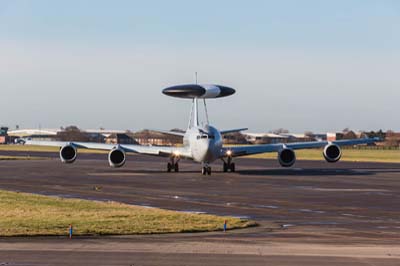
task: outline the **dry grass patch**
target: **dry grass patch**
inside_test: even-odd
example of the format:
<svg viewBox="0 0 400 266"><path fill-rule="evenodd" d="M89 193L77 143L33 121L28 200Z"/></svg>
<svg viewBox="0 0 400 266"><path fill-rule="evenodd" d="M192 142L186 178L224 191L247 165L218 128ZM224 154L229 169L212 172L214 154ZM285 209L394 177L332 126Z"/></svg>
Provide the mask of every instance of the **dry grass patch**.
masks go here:
<svg viewBox="0 0 400 266"><path fill-rule="evenodd" d="M75 199L68 199L24 193L12 192L0 190L0 236L26 236L49 235L66 235L69 224L74 225L74 235L136 234L199 232L222 230L224 220L228 220L228 229L242 228L255 225L254 222L235 218L201 214L194 214L128 205L115 202L103 202Z"/></svg>

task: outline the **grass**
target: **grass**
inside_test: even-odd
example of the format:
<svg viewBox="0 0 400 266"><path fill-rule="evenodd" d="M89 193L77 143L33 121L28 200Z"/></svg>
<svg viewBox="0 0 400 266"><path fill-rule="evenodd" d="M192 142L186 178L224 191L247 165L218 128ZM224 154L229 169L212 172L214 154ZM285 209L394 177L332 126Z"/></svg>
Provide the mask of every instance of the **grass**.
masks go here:
<svg viewBox="0 0 400 266"><path fill-rule="evenodd" d="M0 161L5 160L38 160L45 159L47 158L39 157L23 156L1 156L0 154Z"/></svg>
<svg viewBox="0 0 400 266"><path fill-rule="evenodd" d="M42 146L32 145L0 145L0 151L11 151L32 152L59 152L59 147ZM79 154L80 153L96 153L103 154L108 153L108 151L98 150L78 149Z"/></svg>
<svg viewBox="0 0 400 266"><path fill-rule="evenodd" d="M229 229L242 228L255 225L255 222L235 218L201 214L194 214L135 206L114 202L103 202L75 199L69 199L0 190L0 236L14 236L67 235L69 223L74 226L74 235L103 235L110 234L114 235L127 234L179 233L186 232L199 232L221 230L226 219Z"/></svg>
<svg viewBox="0 0 400 266"><path fill-rule="evenodd" d="M400 163L400 150L390 150L368 149L342 149L342 161L365 162L377 162L396 163ZM324 160L322 153L324 151L321 149L307 149L303 150L296 150L296 156L298 160ZM274 153L268 153L264 154L261 154L249 156L249 157L254 158L276 158L278 154Z"/></svg>

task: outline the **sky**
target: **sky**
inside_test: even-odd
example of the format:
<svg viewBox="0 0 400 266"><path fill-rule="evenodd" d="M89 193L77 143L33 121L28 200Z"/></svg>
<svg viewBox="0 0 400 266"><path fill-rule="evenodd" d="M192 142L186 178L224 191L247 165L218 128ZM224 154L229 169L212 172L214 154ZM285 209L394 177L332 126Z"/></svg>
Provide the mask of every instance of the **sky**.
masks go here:
<svg viewBox="0 0 400 266"><path fill-rule="evenodd" d="M347 127L356 130L400 130L400 1L346 0L324 1L315 0L249 1L219 0L187 1L102 1L0 0L0 124L15 128L16 124L23 128L56 128L74 124L85 129L107 128L139 130L145 128L186 128L190 109L190 101L167 97L160 92L163 88L177 84L194 83L194 73L198 72L199 83L214 83L236 88L236 94L230 97L211 100L207 102L211 124L221 129L248 127L253 132L267 132L281 127L299 133L306 131L321 132L342 130Z"/></svg>

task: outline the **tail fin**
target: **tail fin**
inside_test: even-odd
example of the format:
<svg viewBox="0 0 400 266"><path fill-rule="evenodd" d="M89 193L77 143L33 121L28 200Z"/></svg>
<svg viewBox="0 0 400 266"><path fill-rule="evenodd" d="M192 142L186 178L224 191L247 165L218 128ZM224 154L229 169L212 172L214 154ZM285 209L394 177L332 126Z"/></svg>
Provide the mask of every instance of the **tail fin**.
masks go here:
<svg viewBox="0 0 400 266"><path fill-rule="evenodd" d="M199 125L198 112L198 100L197 98L193 98L193 100L191 110L189 122L188 128L197 127Z"/></svg>

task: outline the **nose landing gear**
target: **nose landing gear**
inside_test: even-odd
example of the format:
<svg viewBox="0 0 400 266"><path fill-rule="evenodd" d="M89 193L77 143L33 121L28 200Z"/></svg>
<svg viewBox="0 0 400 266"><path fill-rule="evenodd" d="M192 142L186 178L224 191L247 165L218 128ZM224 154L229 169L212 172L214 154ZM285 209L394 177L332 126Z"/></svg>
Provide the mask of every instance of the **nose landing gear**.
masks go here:
<svg viewBox="0 0 400 266"><path fill-rule="evenodd" d="M202 171L202 175L211 175L211 167L207 164L203 164Z"/></svg>

